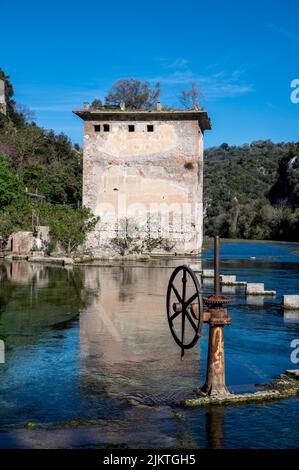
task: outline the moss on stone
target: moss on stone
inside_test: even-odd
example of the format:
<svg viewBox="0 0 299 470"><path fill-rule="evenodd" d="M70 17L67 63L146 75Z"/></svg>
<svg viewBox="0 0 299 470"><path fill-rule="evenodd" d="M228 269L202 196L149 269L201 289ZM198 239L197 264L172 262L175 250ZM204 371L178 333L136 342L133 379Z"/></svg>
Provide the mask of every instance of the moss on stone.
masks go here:
<svg viewBox="0 0 299 470"><path fill-rule="evenodd" d="M32 422L28 422L27 424L26 422L25 428L28 429L33 430L31 429L36 429L37 425L36 424Z"/></svg>
<svg viewBox="0 0 299 470"><path fill-rule="evenodd" d="M242 394L236 395L232 394L228 396L218 397L209 397L205 396L187 400L183 403L185 407L192 408L204 406L222 405L234 405L269 401L282 399L294 396L299 396L299 381L284 374L282 374L276 378L273 382L264 386L264 390L253 393Z"/></svg>

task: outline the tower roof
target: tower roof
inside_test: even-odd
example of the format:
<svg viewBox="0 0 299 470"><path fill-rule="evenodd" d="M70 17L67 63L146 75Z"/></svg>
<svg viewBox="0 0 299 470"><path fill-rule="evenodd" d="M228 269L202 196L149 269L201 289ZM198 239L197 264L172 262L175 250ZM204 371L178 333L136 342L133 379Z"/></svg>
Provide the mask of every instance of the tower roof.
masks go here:
<svg viewBox="0 0 299 470"><path fill-rule="evenodd" d="M91 109L83 109L73 110L73 113L80 117L83 121L168 121L175 120L177 121L194 120L198 121L199 126L202 131L211 129L211 121L206 111L202 109L196 110L177 110L167 109L159 111L155 109L151 110L121 110L120 108L112 109Z"/></svg>

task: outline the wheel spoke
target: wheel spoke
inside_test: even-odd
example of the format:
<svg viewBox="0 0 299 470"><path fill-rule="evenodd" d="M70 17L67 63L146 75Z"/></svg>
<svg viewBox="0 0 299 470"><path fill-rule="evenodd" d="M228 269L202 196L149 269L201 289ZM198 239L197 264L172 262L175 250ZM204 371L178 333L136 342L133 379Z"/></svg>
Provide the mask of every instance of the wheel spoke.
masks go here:
<svg viewBox="0 0 299 470"><path fill-rule="evenodd" d="M178 266L174 271L169 281L167 295L167 313L168 321L171 333L175 341L181 350L182 360L186 349L190 349L197 341L199 337L199 333L202 320L201 309L201 298L199 282L195 274L186 265ZM198 316L193 311L196 305L196 313L198 307ZM174 301L172 304L172 298Z"/></svg>
<svg viewBox="0 0 299 470"><path fill-rule="evenodd" d="M182 323L181 340L182 345L181 352L181 359L183 358L184 354L184 344L185 328L185 311L183 311L182 314Z"/></svg>
<svg viewBox="0 0 299 470"><path fill-rule="evenodd" d="M186 290L187 278L186 271L184 268L182 281L183 285L182 298L183 303L185 303L186 295Z"/></svg>
<svg viewBox="0 0 299 470"><path fill-rule="evenodd" d="M182 312L182 323L181 328L182 326L181 337L181 341L182 345L184 345L185 331L185 320L186 310L184 304L185 304L186 294L186 288L187 278L186 271L184 268L183 272L183 276L182 281L183 285L182 296L182 301L183 305ZM184 350L182 346L181 357L182 358L184 354Z"/></svg>
<svg viewBox="0 0 299 470"><path fill-rule="evenodd" d="M196 293L192 295L185 303L185 308L187 308L198 296L198 294Z"/></svg>
<svg viewBox="0 0 299 470"><path fill-rule="evenodd" d="M195 332L197 332L197 327L190 314L186 309L186 315L189 321Z"/></svg>
<svg viewBox="0 0 299 470"><path fill-rule="evenodd" d="M171 287L173 290L179 302L182 303L182 299L176 288L172 282Z"/></svg>
<svg viewBox="0 0 299 470"><path fill-rule="evenodd" d="M177 311L179 312L176 312L171 316L169 318L172 322L176 317L182 313L182 311Z"/></svg>

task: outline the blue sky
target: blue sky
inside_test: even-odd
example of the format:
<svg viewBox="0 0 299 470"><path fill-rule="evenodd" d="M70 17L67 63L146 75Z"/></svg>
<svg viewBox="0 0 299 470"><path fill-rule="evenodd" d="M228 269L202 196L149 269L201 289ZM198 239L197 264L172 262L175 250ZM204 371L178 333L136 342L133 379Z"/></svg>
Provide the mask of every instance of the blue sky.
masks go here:
<svg viewBox="0 0 299 470"><path fill-rule="evenodd" d="M68 134L74 142L82 143L82 121L71 113L72 109L81 108L83 101L90 101L95 97L103 98L115 80L126 77L134 77L152 82L160 81L162 88L162 101L174 107L178 105L178 97L182 89L187 89L191 81L195 81L204 94L201 104L206 108L212 120L213 130L206 133L206 147L226 142L230 144L241 144L255 140L271 138L274 142L299 140L299 105L290 102L290 82L299 76L299 32L298 28L299 0L272 1L254 0L248 2L234 1L166 0L130 1L62 0L40 1L0 0L1 32L0 66L12 79L17 101L31 108L35 113L38 124Z"/></svg>

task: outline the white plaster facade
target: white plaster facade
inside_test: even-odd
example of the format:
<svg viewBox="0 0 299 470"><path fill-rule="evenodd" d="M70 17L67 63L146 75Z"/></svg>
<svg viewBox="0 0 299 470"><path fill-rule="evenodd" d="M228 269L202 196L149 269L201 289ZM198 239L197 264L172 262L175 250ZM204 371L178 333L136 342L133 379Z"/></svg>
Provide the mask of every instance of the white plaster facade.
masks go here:
<svg viewBox="0 0 299 470"><path fill-rule="evenodd" d="M94 215L99 216L100 220L95 230L88 236L87 247L97 254L108 254L111 248L109 241L117 236L122 230L123 221L127 218L137 224L141 238L150 232L151 236L162 236L167 242L167 249L177 253L195 253L201 251L203 220L203 134L205 129L210 129L210 121L205 111L115 111L82 109L73 112L84 120L83 205L90 208ZM164 252L164 248L158 248L158 252Z"/></svg>

